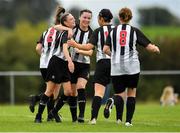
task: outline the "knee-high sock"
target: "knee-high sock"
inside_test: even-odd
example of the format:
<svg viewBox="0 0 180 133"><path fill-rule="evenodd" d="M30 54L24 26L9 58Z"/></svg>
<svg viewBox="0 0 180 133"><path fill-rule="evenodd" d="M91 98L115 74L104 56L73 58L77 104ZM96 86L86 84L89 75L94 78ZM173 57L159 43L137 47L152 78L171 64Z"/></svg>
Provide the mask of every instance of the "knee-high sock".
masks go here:
<svg viewBox="0 0 180 133"><path fill-rule="evenodd" d="M52 111L55 113L57 113L67 101L68 97L69 96L65 96L64 93L58 100L56 105L55 106Z"/></svg>
<svg viewBox="0 0 180 133"><path fill-rule="evenodd" d="M69 106L70 106L70 110L72 118L72 120L74 123L77 119L77 97L70 96L68 100Z"/></svg>
<svg viewBox="0 0 180 133"><path fill-rule="evenodd" d="M49 113L54 107L55 101L53 96L51 96L48 101L47 104L47 109L48 115Z"/></svg>
<svg viewBox="0 0 180 133"><path fill-rule="evenodd" d="M91 114L91 121L93 118L97 119L99 110L101 105L102 98L98 96L94 96L92 103Z"/></svg>
<svg viewBox="0 0 180 133"><path fill-rule="evenodd" d="M117 121L119 118L122 122L123 111L124 107L124 101L122 97L117 95L114 95L113 100L114 98L114 102L116 109L116 117Z"/></svg>
<svg viewBox="0 0 180 133"><path fill-rule="evenodd" d="M126 115L126 122L130 122L130 124L135 110L135 106L136 102L135 97L129 97L127 98L126 109L127 107L126 112L127 110Z"/></svg>
<svg viewBox="0 0 180 133"><path fill-rule="evenodd" d="M84 117L85 108L86 104L85 90L86 89L80 89L76 90L78 91L78 98L79 112L79 117Z"/></svg>
<svg viewBox="0 0 180 133"><path fill-rule="evenodd" d="M40 100L43 95L43 93L39 93L41 94L35 95L35 98L36 102L39 102Z"/></svg>
<svg viewBox="0 0 180 133"><path fill-rule="evenodd" d="M44 94L43 94L40 100L38 111L38 114L42 115L40 114L42 114L47 103L49 99L49 97Z"/></svg>

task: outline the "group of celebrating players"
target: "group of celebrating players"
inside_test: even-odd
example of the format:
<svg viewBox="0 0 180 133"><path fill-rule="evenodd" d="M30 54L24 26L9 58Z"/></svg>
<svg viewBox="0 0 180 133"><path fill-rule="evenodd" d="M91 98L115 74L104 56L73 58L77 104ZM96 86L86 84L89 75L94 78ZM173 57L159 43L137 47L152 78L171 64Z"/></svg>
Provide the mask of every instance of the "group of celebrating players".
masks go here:
<svg viewBox="0 0 180 133"><path fill-rule="evenodd" d="M138 53L136 49L137 44L141 45L151 52L160 53L159 48L155 45L137 28L130 25L129 23L132 18L132 11L128 8L123 8L118 12L120 24L114 27L111 23L113 16L109 9L102 9L98 15L98 22L100 27L93 31L89 25L92 17L92 13L89 9L80 10L79 23L76 24L72 14L65 12L64 8L58 6L55 18L55 25L46 30L42 35L40 39L37 43L36 50L40 55L40 69L42 76L46 83L46 88L45 92L39 95L30 95L30 108L31 112L34 112L34 107L37 101L39 101L38 111L35 118L35 123L42 123L42 115L46 105L47 105L48 112L47 121L55 120L57 122L62 122L62 118L58 113L65 103L69 104L71 114L73 122L85 123L84 117L86 104L86 96L85 89L88 81L90 69L90 57L96 49L96 67L93 81L94 87L94 95L91 107L91 118L88 124L96 124L101 103L107 85L112 81L114 92L113 97L107 100L104 110L104 117L109 118L112 107L115 105L116 111L116 121L118 124L122 123L122 119L124 107L124 102L126 102L126 115L125 126L132 126L132 120L135 109L136 99L136 90L139 78L140 70L140 63L138 57ZM63 88L63 93L58 99L59 91L62 84ZM77 115L77 105L79 108L79 115Z"/></svg>

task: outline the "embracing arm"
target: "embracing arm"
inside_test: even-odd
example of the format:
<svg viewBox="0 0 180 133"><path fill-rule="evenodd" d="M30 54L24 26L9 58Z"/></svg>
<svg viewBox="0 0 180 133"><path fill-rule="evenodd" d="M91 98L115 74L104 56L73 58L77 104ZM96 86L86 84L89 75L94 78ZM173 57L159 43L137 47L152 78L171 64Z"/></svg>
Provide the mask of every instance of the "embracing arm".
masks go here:
<svg viewBox="0 0 180 133"><path fill-rule="evenodd" d="M75 48L76 53L77 53L87 56L92 56L93 52L93 50L81 50L77 48Z"/></svg>
<svg viewBox="0 0 180 133"><path fill-rule="evenodd" d="M70 44L68 45L76 48L77 48L81 50L90 50L94 48L94 45L90 43L86 44L80 44L75 41L76 40L71 39L70 41L69 39L67 43Z"/></svg>
<svg viewBox="0 0 180 133"><path fill-rule="evenodd" d="M73 73L74 71L74 63L73 63L68 50L68 44L66 43L64 44L63 45L63 51L64 55L68 62L68 67L70 72Z"/></svg>
<svg viewBox="0 0 180 133"><path fill-rule="evenodd" d="M60 24L58 25L53 26L56 30L61 31L68 31L68 38L71 38L73 35L73 30L70 28L64 26Z"/></svg>

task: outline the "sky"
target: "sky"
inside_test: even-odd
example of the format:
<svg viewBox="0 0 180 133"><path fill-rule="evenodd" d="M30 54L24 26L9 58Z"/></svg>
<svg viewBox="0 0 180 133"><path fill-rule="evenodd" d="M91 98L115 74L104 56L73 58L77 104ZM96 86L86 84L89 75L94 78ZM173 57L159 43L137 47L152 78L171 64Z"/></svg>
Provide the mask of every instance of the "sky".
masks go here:
<svg viewBox="0 0 180 133"><path fill-rule="evenodd" d="M180 19L180 0L56 0L59 1L62 5L66 10L67 10L73 7L78 7L81 9L89 9L93 12L93 16L91 26L94 27L98 27L97 16L100 10L104 8L107 8L111 10L114 16L118 16L119 9L124 8L122 7L127 7L131 9L133 14L133 18L130 24L131 24L138 27L139 26L138 22L139 16L138 12L138 8L142 8L159 7L165 8L169 11L174 15Z"/></svg>

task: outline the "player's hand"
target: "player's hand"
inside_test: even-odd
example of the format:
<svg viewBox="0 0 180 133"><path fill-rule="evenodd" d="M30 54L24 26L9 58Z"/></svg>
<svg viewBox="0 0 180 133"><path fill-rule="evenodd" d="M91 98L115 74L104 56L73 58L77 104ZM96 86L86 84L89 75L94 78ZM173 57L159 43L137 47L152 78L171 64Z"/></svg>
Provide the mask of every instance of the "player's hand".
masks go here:
<svg viewBox="0 0 180 133"><path fill-rule="evenodd" d="M69 46L75 47L76 45L76 41L73 39L69 40L67 42Z"/></svg>
<svg viewBox="0 0 180 133"><path fill-rule="evenodd" d="M158 46L154 45L153 52L160 54L160 51Z"/></svg>
<svg viewBox="0 0 180 133"><path fill-rule="evenodd" d="M74 63L72 61L68 61L68 67L70 72L73 73L74 71Z"/></svg>

